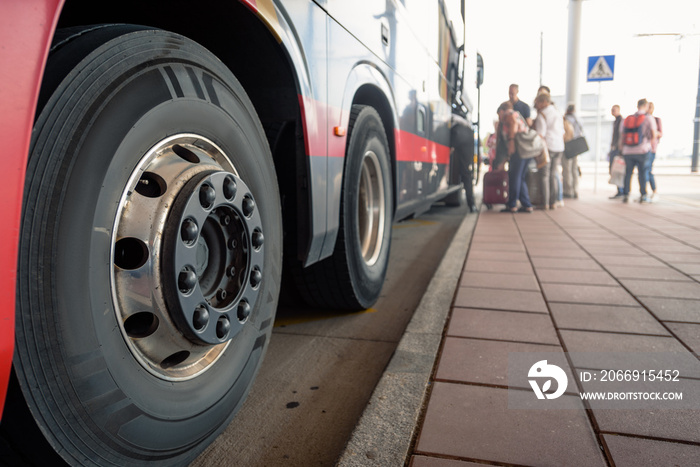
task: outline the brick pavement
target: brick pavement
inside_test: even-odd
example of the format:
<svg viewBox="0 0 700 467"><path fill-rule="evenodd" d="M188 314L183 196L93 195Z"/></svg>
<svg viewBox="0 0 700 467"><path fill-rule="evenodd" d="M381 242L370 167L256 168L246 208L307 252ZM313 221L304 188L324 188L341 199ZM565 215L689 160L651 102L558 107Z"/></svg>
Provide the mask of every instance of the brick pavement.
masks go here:
<svg viewBox="0 0 700 467"><path fill-rule="evenodd" d="M523 398L534 397L531 388L509 389L507 374L509 352L575 352L598 351L679 352L692 357L686 380L700 385L700 283L700 208L667 202L649 205L609 201L600 195L569 202L564 209L513 214L482 210L476 225L432 379L430 394L409 459L411 467L457 467L471 465L591 465L595 466L700 465L700 410L612 409L585 409L575 387L560 398L569 406L568 410L509 410L509 392Z"/></svg>

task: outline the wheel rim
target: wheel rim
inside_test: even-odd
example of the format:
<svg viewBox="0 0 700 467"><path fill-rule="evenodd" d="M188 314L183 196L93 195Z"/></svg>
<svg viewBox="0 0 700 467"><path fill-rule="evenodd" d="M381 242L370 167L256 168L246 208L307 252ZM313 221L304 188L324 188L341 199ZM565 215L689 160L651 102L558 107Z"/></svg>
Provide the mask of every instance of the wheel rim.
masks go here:
<svg viewBox="0 0 700 467"><path fill-rule="evenodd" d="M386 217L385 194L381 168L377 155L372 151L367 151L363 157L360 173L358 204L358 228L360 245L363 259L367 265L371 266L375 264L379 257L384 238L384 228Z"/></svg>
<svg viewBox="0 0 700 467"><path fill-rule="evenodd" d="M119 203L112 238L112 298L123 336L134 358L153 375L171 381L191 379L211 368L248 322L257 300L263 276L264 240L261 219L252 194L225 153L213 142L199 135L179 134L162 140L146 153L132 173Z"/></svg>

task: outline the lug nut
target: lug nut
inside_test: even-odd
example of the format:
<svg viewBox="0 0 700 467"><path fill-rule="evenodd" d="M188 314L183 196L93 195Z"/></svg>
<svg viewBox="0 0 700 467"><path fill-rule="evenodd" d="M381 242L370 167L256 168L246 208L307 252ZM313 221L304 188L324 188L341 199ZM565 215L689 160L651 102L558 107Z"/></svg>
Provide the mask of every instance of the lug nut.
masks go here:
<svg viewBox="0 0 700 467"><path fill-rule="evenodd" d="M252 214L255 208L255 203L253 199L249 196L246 196L243 201L242 206L243 212L246 217L250 217Z"/></svg>
<svg viewBox="0 0 700 467"><path fill-rule="evenodd" d="M219 301L223 301L226 299L227 295L227 294L226 290L222 289L219 289L217 293L217 297Z"/></svg>
<svg viewBox="0 0 700 467"><path fill-rule="evenodd" d="M237 185L233 177L228 175L224 181L223 188L224 196L230 201L234 199L236 195L237 189Z"/></svg>
<svg viewBox="0 0 700 467"><path fill-rule="evenodd" d="M209 319L209 313L205 306L198 306L195 310L193 317L193 325L196 330L200 331L205 328L208 323Z"/></svg>
<svg viewBox="0 0 700 467"><path fill-rule="evenodd" d="M230 277L234 277L236 273L236 268L232 266L227 271L228 276Z"/></svg>
<svg viewBox="0 0 700 467"><path fill-rule="evenodd" d="M178 280L178 285L179 289L182 294L187 294L191 292L194 288L197 282L197 276L195 272L189 269L185 268L179 273Z"/></svg>
<svg viewBox="0 0 700 467"><path fill-rule="evenodd" d="M255 249L257 249L261 248L264 242L264 237L261 231L256 229L253 233L252 238L252 244Z"/></svg>
<svg viewBox="0 0 700 467"><path fill-rule="evenodd" d="M251 308L250 306L246 301L242 300L239 304L237 310L237 315L240 322L245 321L249 316L251 312Z"/></svg>
<svg viewBox="0 0 700 467"><path fill-rule="evenodd" d="M188 217L182 224L181 229L181 238L184 243L189 246L193 245L196 241L199 233L198 226L194 220Z"/></svg>
<svg viewBox="0 0 700 467"><path fill-rule="evenodd" d="M225 338L228 334L230 330L231 326L230 322L227 316L221 316L217 322L216 330L216 334L219 339Z"/></svg>
<svg viewBox="0 0 700 467"><path fill-rule="evenodd" d="M228 243L228 248L232 250L233 250L236 248L237 244L236 240L233 238L231 238Z"/></svg>
<svg viewBox="0 0 700 467"><path fill-rule="evenodd" d="M258 287L262 280L262 272L257 268L256 268L251 271L250 282L251 286L255 288Z"/></svg>
<svg viewBox="0 0 700 467"><path fill-rule="evenodd" d="M216 193L213 187L207 184L205 184L200 187L199 196L201 206L205 209L210 209L213 205L216 197Z"/></svg>
<svg viewBox="0 0 700 467"><path fill-rule="evenodd" d="M231 217L228 215L222 215L220 219L222 226L228 226L231 222Z"/></svg>

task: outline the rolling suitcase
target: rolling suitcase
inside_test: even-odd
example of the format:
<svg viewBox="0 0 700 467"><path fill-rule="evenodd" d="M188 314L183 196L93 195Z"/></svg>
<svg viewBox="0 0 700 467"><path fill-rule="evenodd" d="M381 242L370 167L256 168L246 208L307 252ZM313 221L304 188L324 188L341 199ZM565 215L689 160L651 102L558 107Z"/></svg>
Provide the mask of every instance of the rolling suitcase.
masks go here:
<svg viewBox="0 0 700 467"><path fill-rule="evenodd" d="M508 197L508 172L504 171L492 171L484 174L483 181L483 202L487 207L490 210L494 204L506 204Z"/></svg>

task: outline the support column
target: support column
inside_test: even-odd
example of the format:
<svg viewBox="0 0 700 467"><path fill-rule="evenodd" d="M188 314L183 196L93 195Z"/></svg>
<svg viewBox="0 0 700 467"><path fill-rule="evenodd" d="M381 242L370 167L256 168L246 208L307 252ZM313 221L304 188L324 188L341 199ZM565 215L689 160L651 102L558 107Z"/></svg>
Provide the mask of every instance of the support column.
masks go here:
<svg viewBox="0 0 700 467"><path fill-rule="evenodd" d="M580 109L580 94L579 89L580 67L581 62L580 57L581 16L583 0L569 0L569 7L568 47L567 58L567 74L566 101L567 105L574 104L578 112Z"/></svg>

